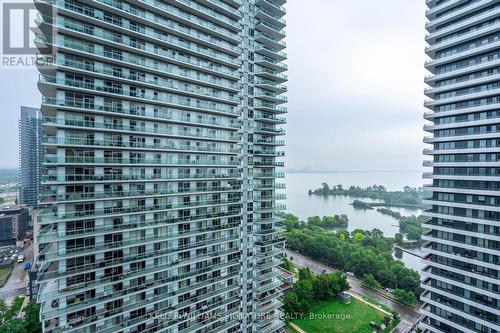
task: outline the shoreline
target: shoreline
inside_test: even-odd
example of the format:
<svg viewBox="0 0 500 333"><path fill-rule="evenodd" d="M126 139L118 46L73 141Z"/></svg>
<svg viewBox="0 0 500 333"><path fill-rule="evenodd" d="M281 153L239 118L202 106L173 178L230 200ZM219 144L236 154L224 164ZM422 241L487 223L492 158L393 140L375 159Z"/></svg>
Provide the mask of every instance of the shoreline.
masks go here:
<svg viewBox="0 0 500 333"><path fill-rule="evenodd" d="M389 207L399 208L404 208L418 210L424 210L425 206L422 202L419 204L392 203L387 203L384 199L380 198L374 198L370 196L361 195L357 194L352 194L348 193L348 190L342 190L342 193L329 193L325 195L321 193L317 193L318 190L309 190L307 194L310 196L322 197L326 197L333 196L331 197L340 196L357 199L357 201L373 208L380 207L384 207L391 208ZM369 203L359 199L366 199L382 201L383 202L377 202ZM397 193L395 192L386 192L389 193Z"/></svg>
<svg viewBox="0 0 500 333"><path fill-rule="evenodd" d="M357 200L362 203L373 208L378 207L386 207L405 208L419 210L423 210L423 208L419 206L415 205L397 204L377 203L368 203L363 201ZM352 196L345 195L341 195L344 196L350 197ZM348 204L351 205L353 205L353 203ZM337 195L333 195L331 196L335 196Z"/></svg>

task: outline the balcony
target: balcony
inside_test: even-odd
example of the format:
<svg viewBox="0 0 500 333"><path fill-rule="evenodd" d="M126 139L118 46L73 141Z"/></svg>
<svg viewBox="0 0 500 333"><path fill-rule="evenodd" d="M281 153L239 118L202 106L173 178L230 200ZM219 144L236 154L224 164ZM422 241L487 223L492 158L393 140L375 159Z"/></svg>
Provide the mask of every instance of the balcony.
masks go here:
<svg viewBox="0 0 500 333"><path fill-rule="evenodd" d="M55 39L38 36L35 39L35 43L41 46L50 45L62 49L68 48L74 50L86 53L85 56L104 62L118 62L125 66L135 65L141 69L148 68L154 71L162 70L162 68L169 68L166 62L152 64L136 56L132 57L128 55L121 55L117 57L95 48L93 46L77 44L69 40L65 40L61 38ZM238 79L236 72L217 68L211 63L206 63L194 58L189 58L164 51L156 50L144 51L131 47L131 51L136 53L139 52L145 57L155 57L164 60L163 58L168 58L182 66L196 66L201 71L209 71L216 75L221 75L234 80Z"/></svg>
<svg viewBox="0 0 500 333"><path fill-rule="evenodd" d="M110 215L119 215L150 211L164 211L174 209L181 209L191 207L216 206L224 206L234 204L241 203L241 199L235 198L237 199L223 200L212 200L175 203L171 203L151 205L142 205L122 207L116 207L98 208L90 210L85 210L65 211L61 213L46 211L41 212L38 216L38 222L45 223L50 222L54 222L63 220L82 219L88 218L92 216L99 217Z"/></svg>
<svg viewBox="0 0 500 333"><path fill-rule="evenodd" d="M140 148L144 149L188 152L221 154L236 154L240 152L239 148L204 146L195 146L179 144L173 142L167 145L156 144L150 144L143 142L124 142L120 140L102 140L68 137L61 138L47 137L41 141L46 145L94 146L105 147ZM189 159L154 159L132 158L103 158L70 156L56 158L49 156L42 161L47 164L75 164L79 163L86 164L163 164L189 164L222 165L238 165L240 161L229 161L218 158L205 158L193 160Z"/></svg>
<svg viewBox="0 0 500 333"><path fill-rule="evenodd" d="M167 104L170 106L183 108L186 107L196 111L203 109L210 111L234 113L238 113L238 108L236 104L230 105L223 103L218 103L211 101L194 100L174 94L163 94L161 98L159 95L136 93L132 91L126 91L122 89L116 89L110 90L106 87L102 86L98 86L92 83L74 80L64 79L53 79L49 77L41 77L40 88L45 97L51 93L54 94L58 88L66 89L71 88L74 90L82 90L88 92L96 93L116 98L119 97L126 100L136 101L138 100L142 102L147 103L152 101L156 104Z"/></svg>
<svg viewBox="0 0 500 333"><path fill-rule="evenodd" d="M94 201L111 199L126 198L130 199L133 198L161 197L165 196L182 195L194 194L215 193L238 192L242 189L237 187L233 187L229 186L194 188L188 190L171 188L167 189L159 189L147 191L146 190L126 191L112 191L106 192L102 191L80 192L73 192L59 193L56 191L46 191L41 193L41 203L48 203L82 201Z"/></svg>

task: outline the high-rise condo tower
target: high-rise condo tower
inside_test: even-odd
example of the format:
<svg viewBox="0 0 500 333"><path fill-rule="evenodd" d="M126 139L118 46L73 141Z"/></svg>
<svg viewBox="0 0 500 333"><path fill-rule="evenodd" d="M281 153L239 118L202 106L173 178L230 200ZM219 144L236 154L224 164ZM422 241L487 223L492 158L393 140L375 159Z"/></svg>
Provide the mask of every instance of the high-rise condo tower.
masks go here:
<svg viewBox="0 0 500 333"><path fill-rule="evenodd" d="M422 309L424 317L421 324L426 332L500 333L500 93L500 1L486 0L427 0L429 22L425 25L428 31L426 52L430 58L425 67L432 73L425 81L430 86L425 93L431 99L424 104L429 111L425 115L425 119L432 122L423 128L431 135L423 140L432 146L423 152L430 158L423 165L433 169L423 176L429 180L427 187L432 193L427 202L430 208L425 213L429 218L424 227L428 229L423 236L426 267L422 271L423 278Z"/></svg>
<svg viewBox="0 0 500 333"><path fill-rule="evenodd" d="M43 95L44 150L43 203L49 206L36 217L41 229L36 238L39 245L38 302L42 304L41 317L45 332L106 333L197 332L281 332L285 326L280 317L281 295L278 267L284 246L277 211L283 208L276 200L282 199L279 167L283 166L281 151L286 97L286 72L284 0L34 0L41 13L38 19L41 31L35 40L39 46L52 45L55 57L54 66L41 66L39 88Z"/></svg>

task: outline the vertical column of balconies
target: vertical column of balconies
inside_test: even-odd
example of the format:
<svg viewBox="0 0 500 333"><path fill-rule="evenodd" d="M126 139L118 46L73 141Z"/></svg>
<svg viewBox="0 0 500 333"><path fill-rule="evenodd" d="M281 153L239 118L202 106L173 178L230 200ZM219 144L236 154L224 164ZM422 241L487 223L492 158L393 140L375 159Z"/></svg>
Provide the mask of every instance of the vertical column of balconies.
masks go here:
<svg viewBox="0 0 500 333"><path fill-rule="evenodd" d="M425 138L424 142L433 146L423 152L432 159L424 162L424 167L432 167L432 172L425 172L424 178L433 181L425 187L431 192L427 202L429 208L424 214L430 218L424 225L426 231L423 236L426 267L422 271L422 310L424 317L420 326L427 332L483 332L492 333L500 331L500 297L497 292L500 285L500 231L497 224L500 219L500 163L500 73L498 59L500 48L500 4L495 1L469 1L450 0L446 1L426 1L429 7L426 39L429 44L426 51L430 58L425 67L433 74L425 78L430 87L425 92L431 99L424 104L431 112L426 112L424 118L432 123L423 128L433 135Z"/></svg>
<svg viewBox="0 0 500 333"><path fill-rule="evenodd" d="M279 160L285 153L278 149L285 144L280 138L285 133L281 127L286 121L282 115L288 111L282 105L288 100L282 95L287 89L284 84L287 80L285 73L287 66L283 61L288 57L283 51L286 46L284 41L286 24L283 18L286 12L284 8L285 0L256 0L254 17L253 88L253 147L252 151L253 161L253 202L254 216L253 221L255 268L254 290L255 316L255 332L275 332L283 329L283 323L279 320L282 303L280 299L281 293L279 275L277 268L283 255L284 240L279 234L282 230L276 212L284 209L284 205L276 203L285 197L277 191L285 185L277 181L282 176L276 170L284 164Z"/></svg>
<svg viewBox="0 0 500 333"><path fill-rule="evenodd" d="M242 269L241 276L242 300L243 304L242 309L242 319L241 332L251 333L254 329L253 320L254 315L253 306L253 281L255 274L253 261L254 257L252 233L253 221L253 210L252 193L253 185L251 181L252 168L251 170L252 158L250 153L252 144L251 139L252 134L251 121L251 99L250 88L251 70L246 70L241 72L242 106L242 110L241 114L242 126L240 130L242 142L241 141L242 178L241 180L243 192L243 214L242 219L245 226L242 231ZM242 67L248 69L252 66L251 60L252 48L252 37L250 33L252 20L250 1L242 1L242 41L241 45L242 49Z"/></svg>
<svg viewBox="0 0 500 333"><path fill-rule="evenodd" d="M241 194L239 148L239 48L239 3L235 1L144 1L140 2L110 1L39 1L35 2L41 10L42 31L54 29L55 35L37 36L37 42L57 45L57 60L52 68L40 68L41 76L39 87L44 97L41 110L44 116L45 152L43 187L43 199L48 208L38 216L42 229L36 238L41 245L38 300L42 305L41 317L45 332L158 332L237 331L240 321L226 316L240 312ZM58 10L57 17L50 17L53 7Z"/></svg>

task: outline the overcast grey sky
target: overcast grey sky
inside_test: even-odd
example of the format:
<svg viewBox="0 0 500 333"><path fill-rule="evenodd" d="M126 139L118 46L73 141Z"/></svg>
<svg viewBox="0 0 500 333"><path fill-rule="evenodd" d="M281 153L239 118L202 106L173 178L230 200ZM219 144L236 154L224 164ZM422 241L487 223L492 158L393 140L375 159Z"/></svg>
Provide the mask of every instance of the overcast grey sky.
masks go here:
<svg viewBox="0 0 500 333"><path fill-rule="evenodd" d="M289 168L318 167L340 170L419 170L423 159L421 152L422 143L424 70L425 0L360 0L356 1L324 0L287 0L287 33L289 76L289 109L287 131L286 163ZM36 86L37 74L34 70L0 70L0 96L2 115L0 122L0 167L17 167L17 123L20 105L39 106L41 99Z"/></svg>

